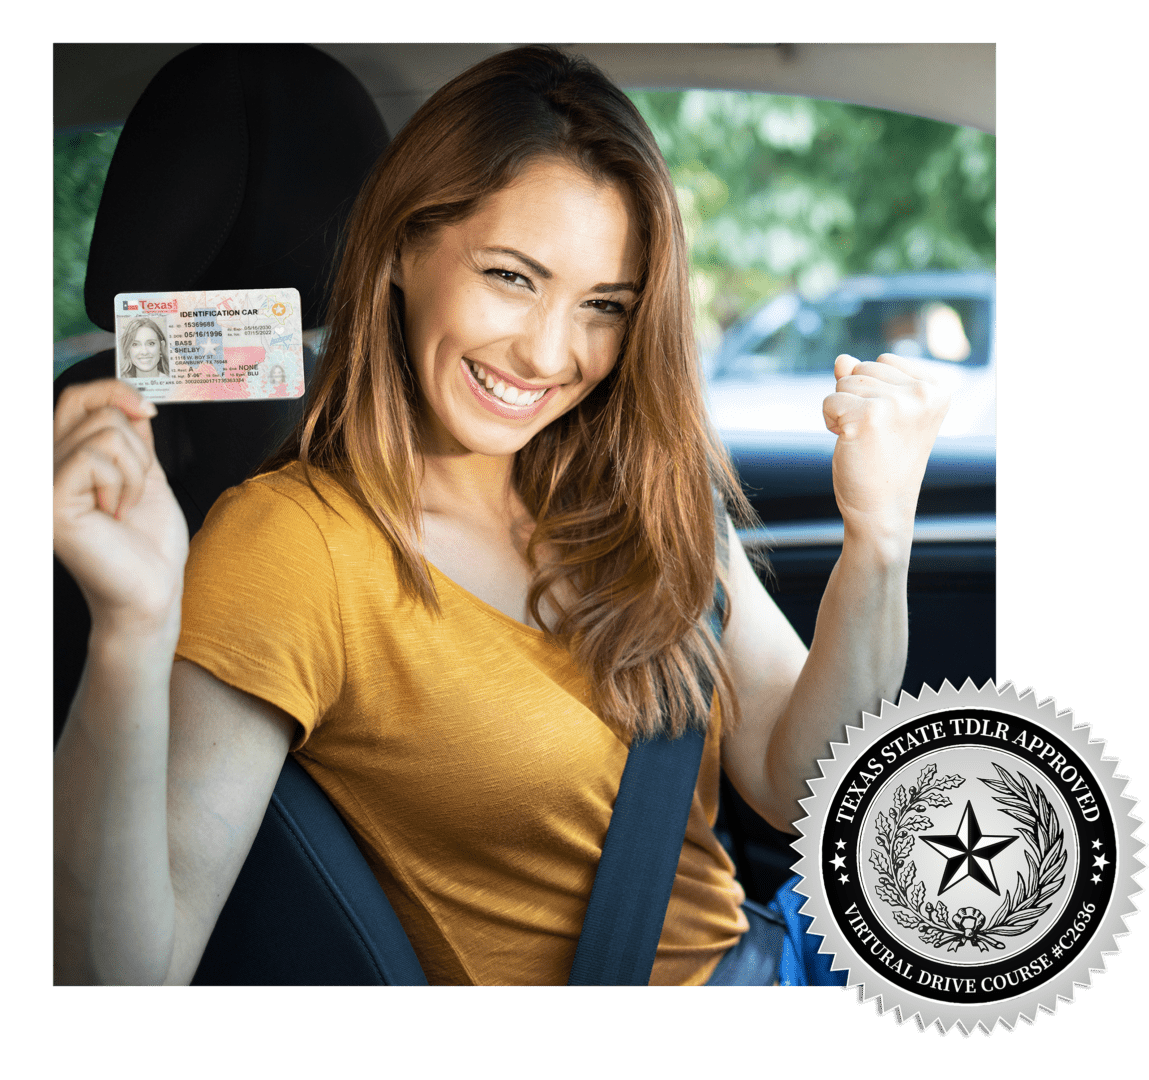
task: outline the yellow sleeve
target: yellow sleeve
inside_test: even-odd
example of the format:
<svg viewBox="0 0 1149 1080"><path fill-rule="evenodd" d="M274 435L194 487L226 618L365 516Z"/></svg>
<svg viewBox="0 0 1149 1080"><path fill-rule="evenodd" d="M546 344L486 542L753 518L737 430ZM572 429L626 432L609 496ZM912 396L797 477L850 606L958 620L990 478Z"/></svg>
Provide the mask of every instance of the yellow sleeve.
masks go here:
<svg viewBox="0 0 1149 1080"><path fill-rule="evenodd" d="M199 664L218 679L282 708L303 726L291 748L298 749L338 699L344 682L345 658L337 583L327 543L311 512L293 498L256 479L224 493L211 510L191 546L185 574L181 633L176 656Z"/></svg>

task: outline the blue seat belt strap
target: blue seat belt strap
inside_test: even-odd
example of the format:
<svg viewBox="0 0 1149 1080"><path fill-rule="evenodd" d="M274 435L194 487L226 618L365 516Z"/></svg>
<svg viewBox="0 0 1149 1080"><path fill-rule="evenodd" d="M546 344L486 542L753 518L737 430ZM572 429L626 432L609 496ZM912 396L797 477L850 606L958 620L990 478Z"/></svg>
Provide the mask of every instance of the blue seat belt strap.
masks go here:
<svg viewBox="0 0 1149 1080"><path fill-rule="evenodd" d="M704 743L703 735L692 728L676 740L661 737L632 743L597 871L569 979L569 985L647 985L649 979L681 851Z"/></svg>
<svg viewBox="0 0 1149 1080"><path fill-rule="evenodd" d="M593 885L567 985L648 985L683 844L705 740L701 731L691 728L675 740L664 736L632 741ZM720 641L725 597L718 584L709 617L715 638ZM718 516L720 559L725 564L725 512ZM704 698L709 702L714 688L708 678L699 679Z"/></svg>

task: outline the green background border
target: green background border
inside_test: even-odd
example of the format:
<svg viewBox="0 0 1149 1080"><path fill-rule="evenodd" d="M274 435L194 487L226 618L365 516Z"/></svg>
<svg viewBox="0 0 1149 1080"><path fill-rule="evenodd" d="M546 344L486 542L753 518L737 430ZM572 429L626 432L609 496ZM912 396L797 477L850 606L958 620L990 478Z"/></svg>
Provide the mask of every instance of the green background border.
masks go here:
<svg viewBox="0 0 1149 1080"><path fill-rule="evenodd" d="M1132 313L1140 308L1133 284L1144 276L1139 250L1125 247L1143 200L1143 172L1132 163L1144 122L1133 116L1136 35L1100 40L1046 12L1003 24L1000 3L964 3L961 18L894 17L888 2L792 22L765 9L699 2L685 14L647 16L638 6L581 6L547 24L480 6L438 2L417 16L372 6L296 19L293 8L263 6L243 14L227 3L201 2L182 10L148 5L46 9L37 31L9 30L2 76L13 150L7 174L9 244L3 265L13 379L2 437L15 497L9 502L3 631L10 738L5 796L11 868L6 897L7 1054L20 1076L110 1069L126 1075L240 1074L286 1065L299 1074L351 1067L439 1075L465 1071L570 1075L635 1071L672 1075L801 1069L948 1075L1057 1066L1057 1073L1117 1066L1140 1048L1147 953L1139 936L1123 939L1124 955L1056 1016L987 1038L922 1033L835 990L698 994L665 990L399 990L382 996L345 990L227 990L163 993L49 988L48 791L49 663L48 364L51 275L47 242L51 218L51 40L139 39L130 26L146 27L148 39L220 37L312 39L648 39L657 33L683 40L829 39L996 40L1000 43L1001 270L1000 377L1000 676L1053 695L1108 740L1126 775L1143 776L1146 742L1133 677L1144 633L1141 552L1140 464L1142 383L1133 368ZM912 1055L899 1064L885 1055L894 1048Z"/></svg>

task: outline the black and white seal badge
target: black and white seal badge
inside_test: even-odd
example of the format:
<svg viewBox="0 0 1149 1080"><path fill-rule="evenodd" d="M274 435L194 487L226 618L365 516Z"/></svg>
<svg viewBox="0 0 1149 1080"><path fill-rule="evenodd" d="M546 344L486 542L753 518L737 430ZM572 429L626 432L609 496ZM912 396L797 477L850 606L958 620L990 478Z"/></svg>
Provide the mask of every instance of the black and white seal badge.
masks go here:
<svg viewBox="0 0 1149 1080"><path fill-rule="evenodd" d="M916 1016L922 1025L992 1030L998 1021L1008 1027L1072 997L1075 985L1089 986L1092 970L1104 970L1103 952L1115 952L1136 892L1132 805L1100 744L1050 701L1038 705L1032 693L968 682L959 690L945 682L938 693L925 686L918 700L903 692L898 706L883 701L880 716L864 715L862 727L848 727L846 744L836 743L803 804L808 816L798 823L804 913L813 917L812 933L824 936L821 952L833 953L832 968L848 968L848 983L903 1019Z"/></svg>

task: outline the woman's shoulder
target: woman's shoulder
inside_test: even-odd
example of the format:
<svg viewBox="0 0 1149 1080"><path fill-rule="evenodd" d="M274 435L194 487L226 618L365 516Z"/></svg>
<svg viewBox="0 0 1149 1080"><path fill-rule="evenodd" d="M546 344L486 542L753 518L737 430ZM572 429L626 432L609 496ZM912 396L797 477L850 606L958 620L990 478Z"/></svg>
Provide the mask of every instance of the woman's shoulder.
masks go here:
<svg viewBox="0 0 1149 1080"><path fill-rule="evenodd" d="M247 509L265 514L276 513L296 516L300 510L322 527L342 520L356 527L368 519L368 515L337 478L325 470L313 466L305 468L302 462L294 461L273 471L261 473L239 485L224 492L216 505L234 511Z"/></svg>
<svg viewBox="0 0 1149 1080"><path fill-rule="evenodd" d="M373 520L336 478L324 470L313 467L305 469L301 462L296 461L273 471L260 474L224 492L215 502L192 546L251 543L259 546L299 550L300 546L328 548L334 545L344 548L349 544L372 544L379 531Z"/></svg>

